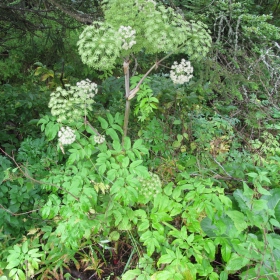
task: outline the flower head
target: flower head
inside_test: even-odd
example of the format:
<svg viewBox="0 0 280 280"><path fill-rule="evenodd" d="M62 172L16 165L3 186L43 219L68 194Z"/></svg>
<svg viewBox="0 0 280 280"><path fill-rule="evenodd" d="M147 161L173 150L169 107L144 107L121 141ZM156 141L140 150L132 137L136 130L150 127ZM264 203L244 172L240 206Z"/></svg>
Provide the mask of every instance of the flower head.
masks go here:
<svg viewBox="0 0 280 280"><path fill-rule="evenodd" d="M95 138L94 139L95 143L100 144L102 144L105 140L105 136L101 135L97 135L93 137Z"/></svg>
<svg viewBox="0 0 280 280"><path fill-rule="evenodd" d="M92 105L94 102L94 97L97 93L98 89L97 84L93 83L88 79L79 82L74 86L69 85L65 85L66 89L62 89L61 87L58 87L55 92L51 93L51 97L48 105L51 110L52 115L57 117L57 121L62 122L66 120L70 121L75 121L80 119L86 115L92 110Z"/></svg>
<svg viewBox="0 0 280 280"><path fill-rule="evenodd" d="M67 126L68 127L61 127L60 131L58 133L58 137L59 137L58 141L63 145L67 145L71 144L75 141L76 137L75 133L74 132L71 128Z"/></svg>
<svg viewBox="0 0 280 280"><path fill-rule="evenodd" d="M129 26L121 26L118 31L118 33L120 36L122 43L122 49L128 50L128 49L132 48L133 45L136 44L135 37L136 31Z"/></svg>
<svg viewBox="0 0 280 280"><path fill-rule="evenodd" d="M92 98L97 94L97 84L93 83L88 79L80 81L76 84L79 89L79 91L78 92L81 97Z"/></svg>
<svg viewBox="0 0 280 280"><path fill-rule="evenodd" d="M189 80L193 77L192 72L193 74L193 68L190 63L190 61L186 61L185 59L182 59L180 64L179 65L177 61L175 61L171 68L172 69L170 72L170 77L174 84L183 84L189 82Z"/></svg>

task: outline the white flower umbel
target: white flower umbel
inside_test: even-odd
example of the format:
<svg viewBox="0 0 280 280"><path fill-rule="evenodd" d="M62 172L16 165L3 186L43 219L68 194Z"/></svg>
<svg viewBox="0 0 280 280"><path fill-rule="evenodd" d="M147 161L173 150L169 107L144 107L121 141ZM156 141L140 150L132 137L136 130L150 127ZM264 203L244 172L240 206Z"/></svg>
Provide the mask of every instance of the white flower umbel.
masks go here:
<svg viewBox="0 0 280 280"><path fill-rule="evenodd" d="M139 178L139 181L141 185L138 190L140 194L144 196L147 200L148 201L152 199L162 191L162 184L160 179L158 175L154 173L150 172L150 178Z"/></svg>
<svg viewBox="0 0 280 280"><path fill-rule="evenodd" d="M87 99L91 99L96 95L98 90L97 85L98 84L93 83L88 79L80 81L76 84L79 89L81 89L78 93L81 97L82 98Z"/></svg>
<svg viewBox="0 0 280 280"><path fill-rule="evenodd" d="M94 101L93 97L97 94L97 85L87 79L77 83L76 86L65 85L65 89L58 87L55 92L51 93L51 97L50 99L49 106L51 110L52 115L57 117L57 122L62 122L67 120L70 122L79 120L88 114L88 112L92 110L92 105Z"/></svg>
<svg viewBox="0 0 280 280"><path fill-rule="evenodd" d="M93 137L95 138L94 139L95 143L100 144L102 144L105 140L105 136L101 135L97 135Z"/></svg>
<svg viewBox="0 0 280 280"><path fill-rule="evenodd" d="M185 59L182 59L180 64L179 65L177 61L175 61L171 68L172 69L170 72L170 77L174 84L183 84L189 82L189 80L193 77L192 72L193 74L193 68L190 63L190 61L186 61Z"/></svg>
<svg viewBox="0 0 280 280"><path fill-rule="evenodd" d="M132 27L128 26L121 26L118 31L120 38L122 42L122 49L128 50L128 49L132 48L132 46L136 44L135 37L136 32Z"/></svg>
<svg viewBox="0 0 280 280"><path fill-rule="evenodd" d="M71 144L75 141L76 137L75 133L74 132L71 128L67 126L68 127L61 127L60 131L58 133L58 137L59 137L58 141L63 145L67 145Z"/></svg>

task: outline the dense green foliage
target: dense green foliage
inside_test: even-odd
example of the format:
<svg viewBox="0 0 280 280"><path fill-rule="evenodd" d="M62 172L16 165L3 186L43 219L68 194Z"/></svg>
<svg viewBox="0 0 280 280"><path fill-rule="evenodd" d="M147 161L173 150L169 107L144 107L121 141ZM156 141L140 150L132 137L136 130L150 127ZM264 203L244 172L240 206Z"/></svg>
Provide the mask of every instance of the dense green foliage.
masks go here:
<svg viewBox="0 0 280 280"><path fill-rule="evenodd" d="M243 1L205 0L195 1L109 0L100 5L94 1L84 1L80 9L76 1L61 3L57 1L31 1L35 16L16 12L26 1L11 1L5 0L0 9L14 9L16 17L3 19L0 67L1 132L0 144L0 280L55 279L148 279L222 279L280 279L280 132L279 1ZM48 10L47 16L40 19L40 25L50 26L48 36L41 28L30 29L31 23L39 27L37 14L42 8L42 2ZM91 25L80 16L87 9L96 17ZM27 21L25 30L14 25L15 18L20 16ZM178 80L172 78L170 70L181 72ZM58 10L50 9L51 2Z"/></svg>

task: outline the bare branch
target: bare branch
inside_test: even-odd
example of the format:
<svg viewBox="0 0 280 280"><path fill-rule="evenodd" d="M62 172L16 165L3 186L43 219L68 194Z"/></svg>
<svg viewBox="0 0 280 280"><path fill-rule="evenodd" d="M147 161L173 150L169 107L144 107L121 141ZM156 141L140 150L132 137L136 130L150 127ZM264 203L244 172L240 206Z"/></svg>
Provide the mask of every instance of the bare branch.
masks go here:
<svg viewBox="0 0 280 280"><path fill-rule="evenodd" d="M78 11L74 12L69 10L70 9L66 9L66 7L61 5L61 4L54 0L48 0L48 2L49 2L60 10L64 13L73 18L77 21L83 23L87 24L91 24L93 22L93 18L89 15Z"/></svg>

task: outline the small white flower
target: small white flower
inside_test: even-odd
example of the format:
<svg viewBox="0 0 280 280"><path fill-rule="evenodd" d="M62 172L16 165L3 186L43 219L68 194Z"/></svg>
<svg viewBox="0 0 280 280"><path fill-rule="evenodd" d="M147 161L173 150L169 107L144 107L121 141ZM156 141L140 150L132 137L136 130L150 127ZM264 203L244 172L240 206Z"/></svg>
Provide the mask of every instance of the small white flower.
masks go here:
<svg viewBox="0 0 280 280"><path fill-rule="evenodd" d="M136 45L135 37L136 31L129 26L121 26L118 31L119 34L122 42L122 48L126 50L130 49L135 43Z"/></svg>
<svg viewBox="0 0 280 280"><path fill-rule="evenodd" d="M170 72L170 77L174 84L183 84L189 82L189 80L193 77L192 72L193 74L193 68L190 63L190 61L186 61L185 59L182 59L180 64L179 65L177 61L175 61L171 68L172 69Z"/></svg>
<svg viewBox="0 0 280 280"><path fill-rule="evenodd" d="M67 145L71 144L75 141L76 137L75 133L74 132L71 128L67 126L68 127L61 127L60 131L58 133L58 137L59 137L58 141L63 145Z"/></svg>
<svg viewBox="0 0 280 280"><path fill-rule="evenodd" d="M101 135L98 135L94 136L94 141L98 144L102 144L105 140L105 136Z"/></svg>

